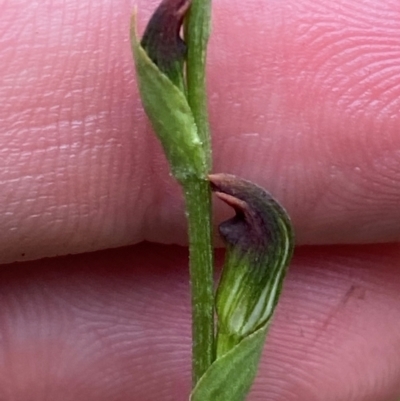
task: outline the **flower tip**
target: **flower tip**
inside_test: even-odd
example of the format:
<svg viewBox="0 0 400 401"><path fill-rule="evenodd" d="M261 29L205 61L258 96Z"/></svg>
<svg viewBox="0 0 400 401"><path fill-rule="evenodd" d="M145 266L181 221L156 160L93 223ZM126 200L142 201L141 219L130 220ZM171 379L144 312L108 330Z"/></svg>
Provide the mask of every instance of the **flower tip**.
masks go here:
<svg viewBox="0 0 400 401"><path fill-rule="evenodd" d="M141 45L147 52L152 61L164 71L169 70L174 63L183 59L186 53L186 46L180 35L180 30L185 16L191 4L190 0L163 0L152 16L147 26L141 41Z"/></svg>
<svg viewBox="0 0 400 401"><path fill-rule="evenodd" d="M215 173L213 174L209 174L208 177L209 180L213 189L213 190L217 191L228 184L231 181L235 178L233 175L231 175L223 173Z"/></svg>

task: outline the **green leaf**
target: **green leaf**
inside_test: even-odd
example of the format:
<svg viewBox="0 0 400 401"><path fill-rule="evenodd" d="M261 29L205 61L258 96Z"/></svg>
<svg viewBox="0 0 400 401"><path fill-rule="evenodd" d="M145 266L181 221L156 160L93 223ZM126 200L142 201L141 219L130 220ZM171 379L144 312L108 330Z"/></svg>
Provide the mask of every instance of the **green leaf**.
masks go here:
<svg viewBox="0 0 400 401"><path fill-rule="evenodd" d="M191 395L190 401L243 401L245 398L257 373L257 368L264 343L267 327L267 325L247 337L223 356L216 360L198 382Z"/></svg>
<svg viewBox="0 0 400 401"><path fill-rule="evenodd" d="M170 79L150 58L139 42L136 32L135 18L133 16L131 28L131 40L137 75L139 89L143 105L155 132L161 142L171 167L172 172L176 179L182 182L191 178L206 178L207 168L206 157L197 130L194 118L184 93Z"/></svg>

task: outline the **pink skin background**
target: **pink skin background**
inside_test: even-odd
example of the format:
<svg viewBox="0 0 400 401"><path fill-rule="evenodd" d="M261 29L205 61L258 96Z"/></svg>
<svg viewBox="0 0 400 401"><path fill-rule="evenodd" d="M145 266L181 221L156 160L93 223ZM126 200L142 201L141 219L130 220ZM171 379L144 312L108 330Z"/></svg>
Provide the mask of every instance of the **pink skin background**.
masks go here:
<svg viewBox="0 0 400 401"><path fill-rule="evenodd" d="M0 400L185 401L190 389L190 316L186 249L172 244L186 245L186 226L180 189L169 175L167 164L142 110L137 91L128 35L130 14L137 5L141 30L158 1L6 0L1 5L0 34L0 121L0 251ZM400 395L400 247L396 243L400 237L400 8L398 0L262 0L215 0L208 63L208 81L214 152L214 172L234 173L266 187L285 205L294 221L298 247L249 401L395 401ZM227 212L216 206L217 221Z"/></svg>

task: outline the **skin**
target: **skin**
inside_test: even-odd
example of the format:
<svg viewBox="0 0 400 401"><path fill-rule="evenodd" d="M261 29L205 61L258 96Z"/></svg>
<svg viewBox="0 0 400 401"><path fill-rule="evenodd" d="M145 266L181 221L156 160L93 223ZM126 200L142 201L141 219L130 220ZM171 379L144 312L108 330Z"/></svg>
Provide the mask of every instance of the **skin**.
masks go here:
<svg viewBox="0 0 400 401"><path fill-rule="evenodd" d="M0 212L2 228L0 235L0 339L0 400L187 400L190 380L190 320L186 248L166 244L186 244L186 230L180 189L169 175L165 159L139 104L128 38L129 17L135 3L131 1L47 0L36 2L21 0L2 3L0 48L1 56ZM396 0L369 0L260 2L217 0L213 8L213 31L209 52L210 113L214 147L214 171L237 174L267 188L287 208L293 220L299 246L285 287L250 400L302 400L391 401L400 395L400 278L399 269L400 207L400 47L398 38L400 14ZM142 28L157 3L143 0L137 4ZM81 255L31 261L17 265L10 262L77 253ZM218 221L227 213L219 204L216 211Z"/></svg>

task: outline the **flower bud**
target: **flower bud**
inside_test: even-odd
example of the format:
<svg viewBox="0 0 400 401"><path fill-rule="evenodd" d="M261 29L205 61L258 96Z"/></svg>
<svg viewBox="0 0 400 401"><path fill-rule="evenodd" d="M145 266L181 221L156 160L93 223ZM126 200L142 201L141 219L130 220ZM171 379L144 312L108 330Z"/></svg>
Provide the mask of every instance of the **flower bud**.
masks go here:
<svg viewBox="0 0 400 401"><path fill-rule="evenodd" d="M133 15L131 27L131 41L137 75L138 84L143 106L155 132L163 147L169 162L174 177L181 182L196 178L206 179L207 169L207 160L192 111L187 101L183 79L184 44L179 35L179 30L186 11L189 6L189 0L164 0L151 18L141 42L137 38L135 14Z"/></svg>
<svg viewBox="0 0 400 401"><path fill-rule="evenodd" d="M159 68L164 73L180 88L184 89L183 78L183 64L186 53L186 44L180 36L180 31L184 17L190 5L190 0L163 0L153 14L146 28L141 41L141 47L145 50L149 57Z"/></svg>
<svg viewBox="0 0 400 401"><path fill-rule="evenodd" d="M223 174L212 174L209 178L213 190L219 198L234 208L236 215L220 225L219 230L227 246L226 258L216 296L216 307L218 318L217 349L217 357L227 352L244 338L263 326L268 324L270 320L278 300L287 266L293 253L293 231L288 215L279 203L264 189L250 182L231 175Z"/></svg>

